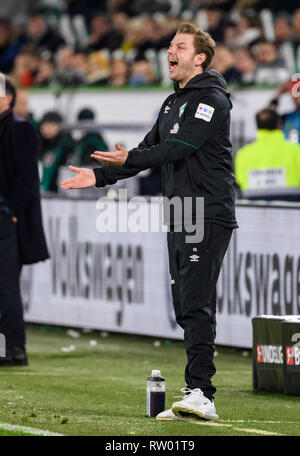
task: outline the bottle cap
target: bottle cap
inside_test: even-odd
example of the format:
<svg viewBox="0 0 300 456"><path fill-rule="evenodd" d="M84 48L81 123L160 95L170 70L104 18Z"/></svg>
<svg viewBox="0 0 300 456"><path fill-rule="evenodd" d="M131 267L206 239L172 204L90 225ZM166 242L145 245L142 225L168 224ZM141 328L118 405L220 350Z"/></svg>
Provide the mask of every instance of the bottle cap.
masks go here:
<svg viewBox="0 0 300 456"><path fill-rule="evenodd" d="M152 370L152 373L150 377L148 377L148 380L153 381L160 382L158 381L163 381L165 380L164 377L161 376L161 371L159 370Z"/></svg>
<svg viewBox="0 0 300 456"><path fill-rule="evenodd" d="M160 370L152 370L152 372L151 376L154 377L161 377L161 373Z"/></svg>

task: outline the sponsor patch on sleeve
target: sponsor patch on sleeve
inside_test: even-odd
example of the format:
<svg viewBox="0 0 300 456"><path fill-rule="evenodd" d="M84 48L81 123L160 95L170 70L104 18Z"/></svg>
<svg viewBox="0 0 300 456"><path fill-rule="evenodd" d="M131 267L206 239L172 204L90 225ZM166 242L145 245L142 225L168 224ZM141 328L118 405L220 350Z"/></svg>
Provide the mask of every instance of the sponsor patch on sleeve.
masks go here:
<svg viewBox="0 0 300 456"><path fill-rule="evenodd" d="M210 122L212 118L215 108L212 107L203 103L199 103L198 107L195 114L195 118L198 118L203 120L207 122Z"/></svg>

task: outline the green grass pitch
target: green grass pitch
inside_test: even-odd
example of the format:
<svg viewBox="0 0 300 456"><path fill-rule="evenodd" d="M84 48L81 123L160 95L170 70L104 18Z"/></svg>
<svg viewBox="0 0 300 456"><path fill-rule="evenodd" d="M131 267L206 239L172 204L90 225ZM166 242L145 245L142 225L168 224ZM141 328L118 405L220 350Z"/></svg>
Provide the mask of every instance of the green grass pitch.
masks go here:
<svg viewBox="0 0 300 456"><path fill-rule="evenodd" d="M146 380L152 369L160 369L166 380L166 408L181 396L180 388L184 386L183 376L186 358L182 341L167 341L160 339L160 344L154 344L156 339L129 335L109 334L104 338L100 331L88 333L80 332L80 338L72 338L67 333L67 328L48 327L37 325L27 325L27 344L29 356L29 367L0 367L0 422L67 435L88 436L243 436L277 435L300 436L300 397L288 396L263 392L252 392L252 366L250 352L229 348L217 347L216 365L217 373L214 378L217 389L215 403L220 419L219 423L175 421L160 421L147 417L145 412ZM0 427L0 435L28 435L28 432L6 430ZM62 347L73 346L72 351L62 351Z"/></svg>

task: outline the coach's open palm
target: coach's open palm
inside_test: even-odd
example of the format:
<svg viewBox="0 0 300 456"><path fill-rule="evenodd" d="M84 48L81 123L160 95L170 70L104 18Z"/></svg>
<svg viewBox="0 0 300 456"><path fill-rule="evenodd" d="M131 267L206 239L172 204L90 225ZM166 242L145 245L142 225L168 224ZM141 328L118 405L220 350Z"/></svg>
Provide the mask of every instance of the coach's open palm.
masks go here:
<svg viewBox="0 0 300 456"><path fill-rule="evenodd" d="M74 189L78 189L87 188L95 186L96 182L95 174L94 174L93 170L85 168L78 168L71 165L69 167L72 172L77 173L77 175L76 176L65 180L61 183L61 187L63 190Z"/></svg>

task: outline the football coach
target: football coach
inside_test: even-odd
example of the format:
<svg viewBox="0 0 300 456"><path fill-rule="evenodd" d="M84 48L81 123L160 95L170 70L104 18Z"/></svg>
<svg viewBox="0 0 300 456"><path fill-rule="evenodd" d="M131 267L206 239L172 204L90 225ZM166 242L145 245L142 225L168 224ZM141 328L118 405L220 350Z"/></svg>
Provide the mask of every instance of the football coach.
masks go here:
<svg viewBox="0 0 300 456"><path fill-rule="evenodd" d="M38 149L38 140L34 129L29 122L15 117L13 111L16 95L15 87L4 75L0 75L2 92L0 98L0 332L5 338L5 356L0 358L0 367L9 366L23 366L28 364L26 349L26 338L21 295L20 290L20 276L22 265L35 263L49 258L42 222L37 155Z"/></svg>
<svg viewBox="0 0 300 456"><path fill-rule="evenodd" d="M61 183L62 189L83 188L94 186L101 187L134 175L144 169L161 166L163 178L163 195L168 198L179 197L183 202L185 197L204 198L204 235L201 242L186 242L186 228L179 231L174 227L174 220L170 219L168 237L169 262L173 303L177 322L184 330L184 339L187 357L185 376L186 387L182 389L185 394L182 400L174 403L171 408L158 415L157 419L175 419L194 416L201 419L218 420L214 400L216 389L211 380L215 372L214 359L216 327L216 286L225 253L228 247L233 229L237 228L235 213L235 178L233 172L232 153L230 139L230 111L232 106L224 78L217 71L207 69L214 54L215 44L210 35L191 24L182 24L170 44L167 54L170 79L174 81L174 92L164 101L154 126L137 148L128 151L117 143L114 152L93 152L92 157L108 166L92 170L70 167L77 175ZM192 212L193 220L197 220L196 213Z"/></svg>

